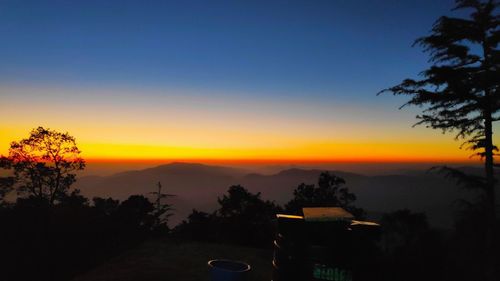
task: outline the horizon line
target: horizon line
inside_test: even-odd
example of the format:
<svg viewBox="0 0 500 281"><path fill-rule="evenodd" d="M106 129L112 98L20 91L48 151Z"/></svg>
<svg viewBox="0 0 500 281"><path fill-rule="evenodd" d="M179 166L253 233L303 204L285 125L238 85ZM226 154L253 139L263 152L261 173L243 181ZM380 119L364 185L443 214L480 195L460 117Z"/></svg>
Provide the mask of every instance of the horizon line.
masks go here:
<svg viewBox="0 0 500 281"><path fill-rule="evenodd" d="M442 164L446 163L453 164L481 164L482 160L474 159L453 158L445 159L430 159L426 158L412 159L405 159L401 158L391 159L387 158L379 159L307 159L268 159L264 158L260 159L252 159L240 158L230 159L232 158L224 159L220 158L216 159L210 158L94 158L83 158L88 163L163 163L167 164L172 163L185 163L220 164L224 163L229 164L375 164L379 163L390 164L421 164L438 163Z"/></svg>

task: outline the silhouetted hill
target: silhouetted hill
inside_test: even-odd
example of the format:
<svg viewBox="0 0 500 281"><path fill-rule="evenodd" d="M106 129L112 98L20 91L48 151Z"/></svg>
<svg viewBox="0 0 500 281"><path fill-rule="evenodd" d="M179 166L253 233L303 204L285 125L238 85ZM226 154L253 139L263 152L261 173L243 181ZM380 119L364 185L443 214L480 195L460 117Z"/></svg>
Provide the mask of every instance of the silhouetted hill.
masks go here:
<svg viewBox="0 0 500 281"><path fill-rule="evenodd" d="M111 176L101 177L83 177L78 180L76 187L81 189L83 194L90 197L97 196L106 197L110 196L122 200L132 194L146 194L155 190L157 182L161 181L167 193L178 195L171 199L177 214L171 219L174 224L185 218L193 208L205 211L213 211L217 206L217 197L222 195L230 185L241 184L252 192L261 192L264 199L273 200L282 205L291 199L294 189L301 183L316 183L321 170L315 169L310 170L294 168L281 171L271 175L265 175L254 173L248 174L243 170L226 167L187 163L173 163L148 169L119 173ZM451 226L453 209L452 203L464 195L454 183L435 173L419 172L400 175L367 176L354 173L338 171L329 171L345 179L348 187L358 196L357 204L376 216L381 213L406 208L427 213L431 222L436 225Z"/></svg>
<svg viewBox="0 0 500 281"><path fill-rule="evenodd" d="M236 175L243 175L247 173L243 170L234 168L219 166L215 166L195 163L173 162L173 163L145 169L138 172L144 173L148 173L154 175L160 173L184 174L188 174L190 175L194 174L199 175L208 175L212 176L213 174L224 175L232 177Z"/></svg>

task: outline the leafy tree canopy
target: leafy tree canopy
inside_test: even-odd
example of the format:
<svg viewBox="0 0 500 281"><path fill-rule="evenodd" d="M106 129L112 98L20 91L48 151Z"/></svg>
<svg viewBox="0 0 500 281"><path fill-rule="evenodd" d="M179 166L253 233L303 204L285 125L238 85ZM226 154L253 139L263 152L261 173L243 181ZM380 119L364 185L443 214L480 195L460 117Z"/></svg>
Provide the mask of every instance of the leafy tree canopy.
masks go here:
<svg viewBox="0 0 500 281"><path fill-rule="evenodd" d="M32 130L28 138L12 142L10 147L8 156L2 158L2 166L13 170L13 177L10 182L16 189L18 194L32 196L42 200L47 200L51 205L67 193L70 187L76 180L76 171L84 169L85 165L85 161L80 157L80 151L76 145L75 138L67 133L61 133L54 130L46 129L41 127Z"/></svg>
<svg viewBox="0 0 500 281"><path fill-rule="evenodd" d="M225 193L222 198L218 198L218 202L220 205L218 212L222 218L227 218L236 217L244 219L256 219L259 217L263 216L267 218L269 215L274 216L276 212L279 209L273 202L261 200L260 193L253 194L249 192L243 187L239 185L235 185L228 188L227 196Z"/></svg>
<svg viewBox="0 0 500 281"><path fill-rule="evenodd" d="M351 193L345 185L345 180L327 172L322 172L319 177L317 187L313 184L300 184L294 191L293 195L294 195L293 199L286 204L285 209L289 212L296 214L302 214L302 207L341 207L349 211L358 217L363 216L363 210L359 208L354 207L353 203L356 199L355 194Z"/></svg>
<svg viewBox="0 0 500 281"><path fill-rule="evenodd" d="M396 95L407 95L411 99L401 107L409 105L424 106L423 114L416 116L419 120L417 124L424 124L431 128L443 130L445 132L456 131L456 138L468 138L467 144L471 144L470 148L475 150L485 148L486 119L491 118L490 123L499 120L500 100L498 93L500 85L500 52L498 45L500 38L500 32L499 28L500 18L496 12L499 5L496 1L458 0L456 9L472 9L469 18L454 18L443 16L436 21L429 36L422 37L416 40L415 44L423 47L425 51L429 53L432 66L422 72L422 80L406 79L400 84L382 91L392 93ZM478 152L480 156L485 156L485 152Z"/></svg>

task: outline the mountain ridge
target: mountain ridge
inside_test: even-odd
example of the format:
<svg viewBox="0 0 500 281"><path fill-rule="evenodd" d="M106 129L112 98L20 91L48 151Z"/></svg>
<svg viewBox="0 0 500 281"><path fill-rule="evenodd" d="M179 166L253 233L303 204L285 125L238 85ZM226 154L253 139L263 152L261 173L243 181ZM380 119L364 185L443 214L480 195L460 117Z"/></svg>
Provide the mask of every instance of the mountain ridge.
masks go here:
<svg viewBox="0 0 500 281"><path fill-rule="evenodd" d="M292 198L294 189L301 183L316 184L320 173L326 170L318 169L305 169L292 167L272 174L252 173L242 169L222 166L183 162L176 162L140 170L127 171L107 176L87 176L79 178L75 186L81 190L83 195L91 198L95 196L104 197L112 197L122 200L133 194L141 194L148 196L149 192L154 191L158 181L162 182L165 192L178 195L170 200L177 212L172 218L172 223L175 224L186 218L193 208L209 212L217 209L217 198L223 195L231 185L240 184L253 193L260 192L263 199L272 200L282 205ZM407 175L398 174L392 175L369 176L350 172L330 170L327 171L345 179L347 187L356 194L357 198L356 204L372 213L382 213L404 208L427 213L432 224L449 227L452 223L453 210L452 203L463 195L453 182L433 173L427 173Z"/></svg>

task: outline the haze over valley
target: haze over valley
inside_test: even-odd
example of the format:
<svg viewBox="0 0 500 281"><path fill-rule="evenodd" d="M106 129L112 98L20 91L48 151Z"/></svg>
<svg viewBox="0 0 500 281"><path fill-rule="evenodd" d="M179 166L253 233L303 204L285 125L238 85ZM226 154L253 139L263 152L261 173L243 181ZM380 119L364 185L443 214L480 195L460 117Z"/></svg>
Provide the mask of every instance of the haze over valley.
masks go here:
<svg viewBox="0 0 500 281"><path fill-rule="evenodd" d="M247 168L178 162L143 169L126 171L104 176L81 176L74 187L81 189L83 195L91 198L95 196L104 197L111 197L122 200L133 194L147 194L156 190L157 183L161 182L165 192L177 196L169 199L175 209L174 215L170 218L170 224L175 225L185 218L194 209L210 212L217 208L217 198L222 196L230 186L240 184L253 193L260 192L263 199L273 200L282 206L292 198L294 189L301 183L316 184L319 174L327 169L314 169L299 165L300 168L290 168L285 166L261 167L260 170L268 173L255 172ZM442 175L430 172L423 166L412 166L399 169L387 169L380 175L372 174L377 172L373 169L370 175L330 169L331 173L346 179L346 186L357 195L356 205L367 210L370 217L376 219L380 214L406 208L427 214L431 224L440 227L451 227L453 219L454 201L469 194L456 186L455 182L447 179ZM481 172L477 167L462 167L470 172Z"/></svg>

